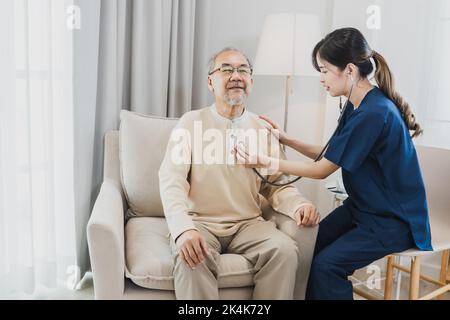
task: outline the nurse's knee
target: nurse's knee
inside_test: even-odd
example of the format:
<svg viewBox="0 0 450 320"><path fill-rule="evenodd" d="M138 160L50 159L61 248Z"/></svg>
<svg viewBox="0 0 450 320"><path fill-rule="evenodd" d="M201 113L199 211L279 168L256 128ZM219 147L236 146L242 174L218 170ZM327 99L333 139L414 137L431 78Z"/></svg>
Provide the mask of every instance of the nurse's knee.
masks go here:
<svg viewBox="0 0 450 320"><path fill-rule="evenodd" d="M313 258L311 266L311 276L323 274L338 273L339 269L336 263L335 264L331 258L327 255L322 253L319 253L318 255Z"/></svg>

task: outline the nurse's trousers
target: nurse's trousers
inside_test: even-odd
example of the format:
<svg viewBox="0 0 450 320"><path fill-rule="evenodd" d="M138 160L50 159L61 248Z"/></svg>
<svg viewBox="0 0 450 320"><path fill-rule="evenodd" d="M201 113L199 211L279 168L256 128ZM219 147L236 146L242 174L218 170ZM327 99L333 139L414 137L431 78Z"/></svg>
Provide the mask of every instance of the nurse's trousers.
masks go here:
<svg viewBox="0 0 450 320"><path fill-rule="evenodd" d="M307 288L306 299L313 300L353 300L352 282L347 278L357 270L392 253L406 250L414 246L414 241L407 224L400 223L394 224L388 223L383 227L382 222L376 227L370 223L364 223L354 209L344 204L333 211L320 223L318 235Z"/></svg>

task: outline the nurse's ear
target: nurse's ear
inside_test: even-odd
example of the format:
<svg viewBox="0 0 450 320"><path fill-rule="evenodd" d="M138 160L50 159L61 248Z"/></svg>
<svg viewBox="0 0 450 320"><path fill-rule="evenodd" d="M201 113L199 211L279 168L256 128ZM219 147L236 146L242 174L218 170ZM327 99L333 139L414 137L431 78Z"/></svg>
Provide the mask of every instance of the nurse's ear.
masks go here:
<svg viewBox="0 0 450 320"><path fill-rule="evenodd" d="M358 67L352 63L349 63L344 70L345 73L348 74L349 74L355 77L357 76L357 74L359 71Z"/></svg>
<svg viewBox="0 0 450 320"><path fill-rule="evenodd" d="M351 63L349 63L344 70L345 75L353 82L351 83L355 83L355 80L358 68L353 64Z"/></svg>

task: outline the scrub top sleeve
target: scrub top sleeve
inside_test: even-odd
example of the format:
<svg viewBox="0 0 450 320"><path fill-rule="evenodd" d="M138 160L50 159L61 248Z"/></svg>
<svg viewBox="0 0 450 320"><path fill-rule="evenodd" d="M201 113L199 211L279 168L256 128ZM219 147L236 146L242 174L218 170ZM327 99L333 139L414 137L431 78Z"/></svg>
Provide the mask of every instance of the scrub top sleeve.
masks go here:
<svg viewBox="0 0 450 320"><path fill-rule="evenodd" d="M327 159L347 171L352 172L357 169L369 154L376 142L385 124L384 115L372 112L366 112L362 111L349 118L343 127L331 140L328 148L324 156Z"/></svg>

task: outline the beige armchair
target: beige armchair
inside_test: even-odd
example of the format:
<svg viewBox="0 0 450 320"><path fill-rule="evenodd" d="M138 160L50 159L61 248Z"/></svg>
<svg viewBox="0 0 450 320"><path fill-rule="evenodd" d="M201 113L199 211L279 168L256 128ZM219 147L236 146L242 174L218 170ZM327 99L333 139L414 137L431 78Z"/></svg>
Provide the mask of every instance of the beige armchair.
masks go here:
<svg viewBox="0 0 450 320"><path fill-rule="evenodd" d="M94 206L87 228L88 241L96 299L175 299L172 276L173 262L169 246L168 229L164 216L159 195L158 170L164 154L170 133L177 120L149 116L122 110L120 130L108 131L105 136L104 170L102 186ZM291 218L273 211L270 207L266 206L263 211L264 219L273 220L279 229L295 240L299 247L298 268L294 299L304 299L305 292L318 228L299 228ZM219 295L221 299L251 299L253 287L253 268L246 259L237 254L223 254L219 268Z"/></svg>

